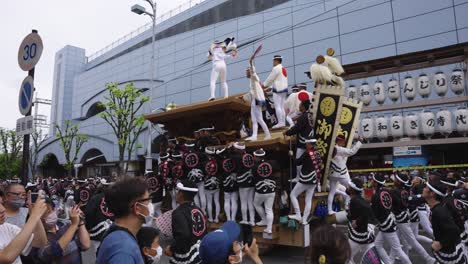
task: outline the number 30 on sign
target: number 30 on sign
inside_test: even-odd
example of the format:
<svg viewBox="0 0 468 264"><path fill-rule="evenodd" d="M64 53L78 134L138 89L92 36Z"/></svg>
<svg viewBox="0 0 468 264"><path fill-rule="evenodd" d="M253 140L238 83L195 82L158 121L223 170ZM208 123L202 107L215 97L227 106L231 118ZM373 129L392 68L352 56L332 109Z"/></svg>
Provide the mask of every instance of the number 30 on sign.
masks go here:
<svg viewBox="0 0 468 264"><path fill-rule="evenodd" d="M18 54L18 61L19 65L22 70L27 71L33 69L38 62L42 54L43 48L43 43L41 37L36 33L31 33L25 37L22 42L19 49Z"/></svg>

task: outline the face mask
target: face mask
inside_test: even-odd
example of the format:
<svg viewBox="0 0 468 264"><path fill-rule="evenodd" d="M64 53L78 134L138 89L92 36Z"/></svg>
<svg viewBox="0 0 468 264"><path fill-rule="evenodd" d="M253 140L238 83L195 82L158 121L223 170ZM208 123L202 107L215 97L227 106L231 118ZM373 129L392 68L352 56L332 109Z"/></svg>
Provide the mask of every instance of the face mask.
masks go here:
<svg viewBox="0 0 468 264"><path fill-rule="evenodd" d="M45 221L46 225L53 226L51 225L56 225L56 224L58 220L57 214L54 212L50 213L45 219Z"/></svg>
<svg viewBox="0 0 468 264"><path fill-rule="evenodd" d="M12 206L15 209L19 209L19 208L24 206L25 202L25 200L21 199L18 199L10 201L11 208Z"/></svg>
<svg viewBox="0 0 468 264"><path fill-rule="evenodd" d="M144 215L140 213L139 214L145 218L145 223L147 224L151 224L154 218L153 216L154 214L154 208L152 203L150 203L147 205L140 203L139 204L141 205L148 208L149 215Z"/></svg>
<svg viewBox="0 0 468 264"><path fill-rule="evenodd" d="M162 248L159 246L156 248L151 248L156 251L156 255L154 256L150 256L153 262L151 263L155 264L159 263L163 252Z"/></svg>

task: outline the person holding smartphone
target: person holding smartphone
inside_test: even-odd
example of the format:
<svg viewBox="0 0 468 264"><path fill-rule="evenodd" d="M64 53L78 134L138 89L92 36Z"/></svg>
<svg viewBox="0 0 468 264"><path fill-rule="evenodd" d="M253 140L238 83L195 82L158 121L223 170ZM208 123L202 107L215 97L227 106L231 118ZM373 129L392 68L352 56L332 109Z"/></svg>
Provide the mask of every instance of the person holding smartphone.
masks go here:
<svg viewBox="0 0 468 264"><path fill-rule="evenodd" d="M235 221L227 221L218 229L208 234L202 239L199 250L199 254L203 264L214 264L227 263L231 264L236 263L241 263L244 259L244 255L249 257L254 264L261 264L263 263L259 256L259 250L255 239L253 238L249 245L249 242L242 238L242 234L246 232L241 232L241 228Z"/></svg>
<svg viewBox="0 0 468 264"><path fill-rule="evenodd" d="M21 229L15 225L6 222L6 209L4 205L5 203L3 199L4 195L0 190L0 263L6 263L21 264L20 255L28 255L30 252L32 247L42 247L47 244L47 240L43 226L41 222L41 217L47 209L44 199L40 198L31 206L28 220Z"/></svg>

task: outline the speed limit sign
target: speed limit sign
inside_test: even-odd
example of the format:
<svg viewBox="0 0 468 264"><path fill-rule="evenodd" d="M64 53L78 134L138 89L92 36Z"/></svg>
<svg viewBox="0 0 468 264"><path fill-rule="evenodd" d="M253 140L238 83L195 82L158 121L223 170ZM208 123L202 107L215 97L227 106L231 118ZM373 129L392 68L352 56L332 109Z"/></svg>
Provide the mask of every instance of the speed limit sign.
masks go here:
<svg viewBox="0 0 468 264"><path fill-rule="evenodd" d="M19 65L22 70L27 71L32 70L39 60L42 54L43 48L43 43L41 38L38 34L33 32L26 36L23 40L20 46L18 53L18 61Z"/></svg>

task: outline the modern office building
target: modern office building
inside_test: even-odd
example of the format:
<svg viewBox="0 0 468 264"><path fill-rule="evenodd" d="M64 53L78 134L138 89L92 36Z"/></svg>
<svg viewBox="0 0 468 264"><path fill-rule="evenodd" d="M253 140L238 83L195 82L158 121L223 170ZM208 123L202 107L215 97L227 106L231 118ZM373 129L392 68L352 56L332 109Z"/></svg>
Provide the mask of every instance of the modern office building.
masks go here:
<svg viewBox="0 0 468 264"><path fill-rule="evenodd" d="M305 74L318 54L324 54L327 48L334 48L337 56L345 66L348 95L369 103L363 109L359 131L362 135L365 131L368 142L355 160L358 167L381 166L394 164L406 165L421 164L466 163L466 158L456 153L467 146L468 139L461 133L465 119L460 120L459 115L467 105L466 66L468 47L468 0L205 0L180 13L158 23L156 30L155 57L155 88L149 89L151 50L151 28L132 35L96 54L85 57L85 47L66 46L56 53L53 89L52 122L60 125L68 118L79 126L81 133L89 135L89 141L79 153L79 162L84 164L86 174L111 174L118 158L117 144L111 128L98 116L97 103L104 100L106 83L113 82L123 84L130 82L152 94L151 109L160 108L171 102L181 105L207 100L209 96L209 79L212 65L207 59L207 51L213 41L235 36L240 52L239 57L228 61L228 86L231 94L246 92L248 88L245 72L248 58L259 44L263 44L263 50L255 62L260 78L265 79L272 67L272 55L280 54L289 73L289 85L307 81L310 91L313 85ZM51 128L51 137L41 150L39 160L48 165L65 162L64 156ZM140 148L131 159L135 161L131 170L143 171L145 148ZM401 116L402 128L401 136L392 136L390 129L395 121L391 116ZM404 147L407 136L411 136L411 148ZM145 146L147 133L143 133L139 140ZM414 96L406 90L414 84ZM427 128L423 121L435 124ZM58 174L52 169L44 174ZM422 111L433 113L421 116ZM442 125L440 115L446 121Z"/></svg>

